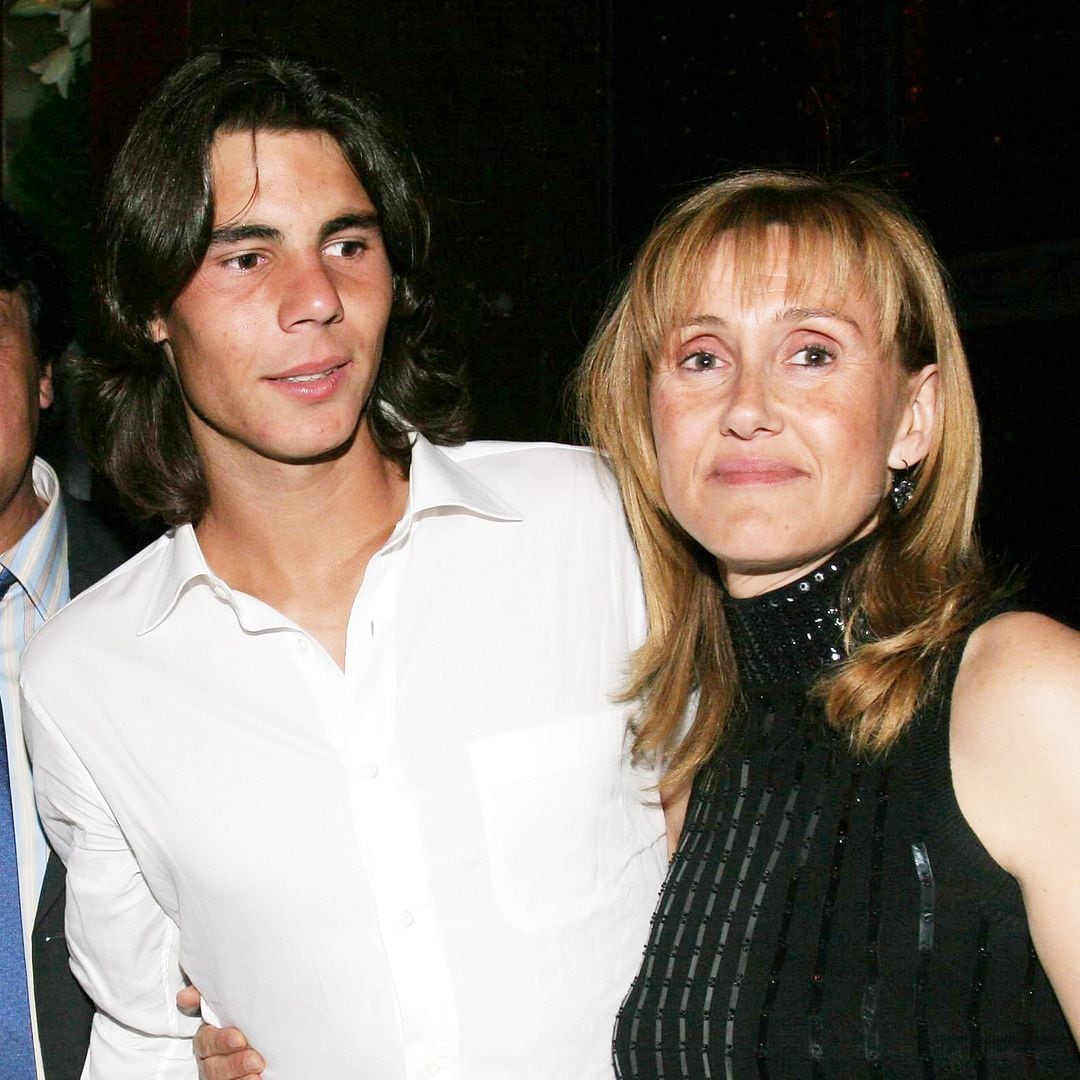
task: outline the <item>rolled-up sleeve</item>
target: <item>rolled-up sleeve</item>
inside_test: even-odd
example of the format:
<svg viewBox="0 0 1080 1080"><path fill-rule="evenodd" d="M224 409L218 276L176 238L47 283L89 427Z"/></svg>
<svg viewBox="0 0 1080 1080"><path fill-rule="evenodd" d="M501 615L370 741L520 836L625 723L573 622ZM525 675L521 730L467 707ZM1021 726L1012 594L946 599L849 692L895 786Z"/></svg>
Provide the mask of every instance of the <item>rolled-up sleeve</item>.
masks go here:
<svg viewBox="0 0 1080 1080"><path fill-rule="evenodd" d="M178 928L153 897L136 860L108 804L66 738L23 683L23 721L32 761L37 804L45 832L67 868L66 933L73 971L97 1007L83 1080L185 1080L198 1076L190 1040L200 1022L178 1011L174 995L185 984L178 959Z"/></svg>

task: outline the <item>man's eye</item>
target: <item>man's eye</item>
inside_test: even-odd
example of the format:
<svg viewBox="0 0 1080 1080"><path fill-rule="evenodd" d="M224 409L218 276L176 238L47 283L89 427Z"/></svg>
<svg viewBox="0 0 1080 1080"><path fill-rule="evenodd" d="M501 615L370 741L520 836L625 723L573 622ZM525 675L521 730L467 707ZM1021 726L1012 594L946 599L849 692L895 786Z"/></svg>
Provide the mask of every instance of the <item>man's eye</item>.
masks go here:
<svg viewBox="0 0 1080 1080"><path fill-rule="evenodd" d="M225 265L240 271L249 271L257 268L260 264L260 257L257 253L251 252L245 252L233 256L225 260Z"/></svg>
<svg viewBox="0 0 1080 1080"><path fill-rule="evenodd" d="M684 369L701 371L716 369L719 365L719 359L714 353L704 350L697 350L688 354L680 360L679 366Z"/></svg>
<svg viewBox="0 0 1080 1080"><path fill-rule="evenodd" d="M352 238L335 241L327 245L324 250L329 255L346 258L354 258L364 253L367 249L367 244L363 239Z"/></svg>

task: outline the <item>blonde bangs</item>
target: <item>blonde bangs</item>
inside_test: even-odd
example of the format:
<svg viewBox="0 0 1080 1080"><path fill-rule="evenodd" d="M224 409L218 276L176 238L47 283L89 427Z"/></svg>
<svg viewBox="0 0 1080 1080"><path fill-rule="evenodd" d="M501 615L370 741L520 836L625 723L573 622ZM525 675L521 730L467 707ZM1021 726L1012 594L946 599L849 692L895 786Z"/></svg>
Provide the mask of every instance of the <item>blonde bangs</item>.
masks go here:
<svg viewBox="0 0 1080 1080"><path fill-rule="evenodd" d="M672 333L691 317L717 246L721 241L732 244L737 289L744 297L761 288L775 261L778 228L785 232L789 299L842 310L844 297L862 293L879 314L874 329L879 347L913 370L926 363L921 350L908 348L912 328L924 325L925 313L912 310L911 303L936 276L937 262L918 231L901 214L856 189L828 188L804 177L749 172L710 185L676 208L653 232L631 270L626 296L626 314L636 339L637 360L648 372L667 349Z"/></svg>

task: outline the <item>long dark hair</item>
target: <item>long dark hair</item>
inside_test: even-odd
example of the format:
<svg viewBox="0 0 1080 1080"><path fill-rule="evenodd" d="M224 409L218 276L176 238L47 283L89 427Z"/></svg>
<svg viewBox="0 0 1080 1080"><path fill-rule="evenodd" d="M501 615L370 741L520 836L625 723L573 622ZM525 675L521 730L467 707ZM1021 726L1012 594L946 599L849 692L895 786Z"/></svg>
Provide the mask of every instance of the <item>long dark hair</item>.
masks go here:
<svg viewBox="0 0 1080 1080"><path fill-rule="evenodd" d="M149 334L150 321L167 311L199 267L210 242L214 213L209 154L217 133L241 131L321 131L335 139L375 205L394 277L394 298L379 372L368 406L369 425L381 453L408 468L411 428L442 444L461 442L465 435L467 410L460 377L420 346L429 318L430 300L425 280L430 228L418 165L372 99L349 93L336 73L254 50L208 50L179 68L141 112L115 163L103 197L96 280L98 318L83 372L83 436L93 459L138 514L159 515L172 524L200 520L208 498L202 467L189 431L180 390L163 349Z"/></svg>

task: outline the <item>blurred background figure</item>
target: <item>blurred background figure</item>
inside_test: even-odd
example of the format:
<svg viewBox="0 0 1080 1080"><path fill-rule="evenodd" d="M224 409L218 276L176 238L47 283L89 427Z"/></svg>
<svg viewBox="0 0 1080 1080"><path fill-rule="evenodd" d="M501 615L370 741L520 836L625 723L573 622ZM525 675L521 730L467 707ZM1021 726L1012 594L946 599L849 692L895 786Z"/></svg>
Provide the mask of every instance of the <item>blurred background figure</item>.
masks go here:
<svg viewBox="0 0 1080 1080"><path fill-rule="evenodd" d="M81 1074L89 1037L92 1006L70 972L64 932L64 873L62 863L49 851L38 820L20 724L18 677L20 655L31 634L72 596L124 559L125 547L83 503L62 493L54 469L34 452L41 411L53 402L53 370L71 327L65 316L56 266L17 217L5 207L0 207L0 737L0 1061L11 1080L33 1080L37 1040L47 1080L73 1080ZM30 1021L36 996L35 1025ZM55 307L47 301L58 294Z"/></svg>

